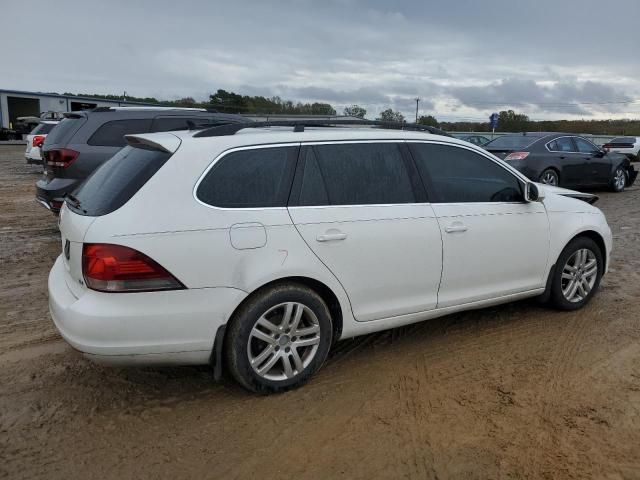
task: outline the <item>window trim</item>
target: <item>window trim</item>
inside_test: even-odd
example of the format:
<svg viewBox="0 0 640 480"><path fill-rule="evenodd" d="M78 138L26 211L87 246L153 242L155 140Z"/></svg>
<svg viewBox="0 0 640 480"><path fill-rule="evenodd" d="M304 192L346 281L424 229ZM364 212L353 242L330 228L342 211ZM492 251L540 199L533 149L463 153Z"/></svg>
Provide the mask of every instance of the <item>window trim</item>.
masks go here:
<svg viewBox="0 0 640 480"><path fill-rule="evenodd" d="M201 183L210 171L221 159L230 154L240 151L284 147L298 147L298 154L294 165L294 169L289 188L289 194L287 198L287 203L291 194L291 190L297 169L297 165L299 161L300 142L292 142L288 143L264 144L235 147L225 150L216 156L203 172L197 180L192 190L193 197L200 205L217 210L226 211L252 211L275 210L286 210L289 206L267 207L223 207L212 205L202 201L198 198L197 191Z"/></svg>
<svg viewBox="0 0 640 480"><path fill-rule="evenodd" d="M527 183L534 183L505 162L496 157L489 152L478 149L472 148L466 145L451 142L431 140L412 140L405 140L410 154L411 154L410 144L415 143L421 143L432 144L456 147L470 151L484 157L505 170L517 180L520 186L523 199L525 198L523 189ZM520 205L530 203L525 200L516 202L460 202L442 202L432 203L435 205L491 205ZM433 191L433 186L429 175L427 179L420 173L418 168L418 172L423 181L426 192ZM414 165L417 159L413 158Z"/></svg>
<svg viewBox="0 0 640 480"><path fill-rule="evenodd" d="M360 140L354 139L355 140L315 141L301 142L301 147L299 153L296 169L289 198L288 207L293 208L337 208L360 207L381 207L415 205L429 205L430 203L427 191L404 139L377 139ZM306 154L307 148L322 145L349 144L379 144L382 143L393 143L397 145L401 157L408 176L413 193L416 201L407 203L356 204L324 205L300 205L299 203L305 164L306 166Z"/></svg>

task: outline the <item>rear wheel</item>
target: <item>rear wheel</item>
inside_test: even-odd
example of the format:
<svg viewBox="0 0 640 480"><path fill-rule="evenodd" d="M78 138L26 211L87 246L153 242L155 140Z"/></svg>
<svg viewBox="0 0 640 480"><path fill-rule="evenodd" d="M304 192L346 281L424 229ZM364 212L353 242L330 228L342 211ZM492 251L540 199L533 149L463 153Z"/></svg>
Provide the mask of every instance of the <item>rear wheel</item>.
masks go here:
<svg viewBox="0 0 640 480"><path fill-rule="evenodd" d="M563 310L576 310L587 304L597 290L602 276L604 267L603 254L598 246L592 239L585 237L578 237L570 242L561 253L556 264L551 287L551 300L554 306Z"/></svg>
<svg viewBox="0 0 640 480"><path fill-rule="evenodd" d="M332 339L332 324L329 311L325 303L318 294L306 286L292 283L274 286L257 293L242 306L231 321L225 343L227 363L231 374L242 386L251 391L259 393L270 393L283 391L300 386L306 382L323 364L328 354Z"/></svg>
<svg viewBox="0 0 640 480"><path fill-rule="evenodd" d="M559 186L559 176L557 172L553 169L550 168L543 171L540 177L540 182L544 184L555 186Z"/></svg>
<svg viewBox="0 0 640 480"><path fill-rule="evenodd" d="M616 169L611 180L611 187L614 192L622 192L626 186L627 178L625 169L619 165Z"/></svg>

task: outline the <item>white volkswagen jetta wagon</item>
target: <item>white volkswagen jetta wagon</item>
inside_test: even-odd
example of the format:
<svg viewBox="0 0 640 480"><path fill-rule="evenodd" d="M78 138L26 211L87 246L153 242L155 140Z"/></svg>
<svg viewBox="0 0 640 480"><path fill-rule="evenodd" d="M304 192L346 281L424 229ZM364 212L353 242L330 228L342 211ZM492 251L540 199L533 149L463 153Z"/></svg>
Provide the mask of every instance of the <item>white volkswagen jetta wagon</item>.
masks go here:
<svg viewBox="0 0 640 480"><path fill-rule="evenodd" d="M214 364L217 376L224 367L243 387L256 392L277 392L301 385L322 366L334 341L462 311L540 295L557 308L571 310L584 306L595 293L608 264L613 237L602 212L571 191L535 184L489 153L469 143L440 135L376 128L296 128L232 125L197 131L126 136L129 144L101 167L66 202L59 218L63 250L49 276L50 311L55 325L69 344L90 358L113 364Z"/></svg>

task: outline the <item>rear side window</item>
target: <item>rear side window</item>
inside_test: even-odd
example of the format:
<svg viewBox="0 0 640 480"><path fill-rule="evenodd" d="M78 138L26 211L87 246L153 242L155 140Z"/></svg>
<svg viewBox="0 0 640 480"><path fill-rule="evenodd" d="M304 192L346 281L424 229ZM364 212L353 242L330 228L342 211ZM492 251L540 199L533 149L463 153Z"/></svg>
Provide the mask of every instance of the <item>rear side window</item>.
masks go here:
<svg viewBox="0 0 640 480"><path fill-rule="evenodd" d="M33 135L45 135L49 133L55 126L55 124L53 124L41 123L32 130L30 134Z"/></svg>
<svg viewBox="0 0 640 480"><path fill-rule="evenodd" d="M560 137L548 143L548 147L550 151L555 152L575 152L576 150L573 142L570 137Z"/></svg>
<svg viewBox="0 0 640 480"><path fill-rule="evenodd" d="M105 215L114 211L126 203L159 169L170 157L170 153L127 146L98 168L74 193L77 202L67 198L67 205L75 212L83 215L94 216Z"/></svg>
<svg viewBox="0 0 640 480"><path fill-rule="evenodd" d="M128 134L147 133L150 131L151 123L151 119L127 119L125 120L114 120L105 123L96 130L87 142L89 145L98 146L123 147L126 143L124 135Z"/></svg>
<svg viewBox="0 0 640 480"><path fill-rule="evenodd" d="M201 182L196 193L198 199L207 204L218 207L227 208L286 207L299 147L295 146L250 149L230 153L218 160Z"/></svg>
<svg viewBox="0 0 640 480"><path fill-rule="evenodd" d="M520 202L524 200L520 183L516 177L506 169L484 156L464 148L446 145L415 143L409 146L419 171L429 190L430 198L434 203L512 202Z"/></svg>
<svg viewBox="0 0 640 480"><path fill-rule="evenodd" d="M300 191L299 204L305 206L393 204L415 203L416 199L408 170L398 145L393 143L356 143L346 144L318 145L307 149L305 164Z"/></svg>
<svg viewBox="0 0 640 480"><path fill-rule="evenodd" d="M63 119L51 132L46 139L46 145L61 144L69 143L68 142L76 131L86 122L86 117L72 117Z"/></svg>

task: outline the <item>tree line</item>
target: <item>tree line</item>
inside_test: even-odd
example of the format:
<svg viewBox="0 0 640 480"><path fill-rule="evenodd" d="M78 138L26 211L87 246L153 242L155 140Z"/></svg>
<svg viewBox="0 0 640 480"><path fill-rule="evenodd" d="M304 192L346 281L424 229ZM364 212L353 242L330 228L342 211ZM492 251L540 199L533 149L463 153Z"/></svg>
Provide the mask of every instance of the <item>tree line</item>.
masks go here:
<svg viewBox="0 0 640 480"><path fill-rule="evenodd" d="M87 94L76 95L113 100L158 104L162 106L177 107L207 108L226 113L255 114L327 115L336 115L337 111L329 103L315 102L311 103L295 102L276 96L271 97L242 95L219 88L215 93L210 95L208 101L199 102L190 96L170 101L157 99L153 97L140 97L117 95ZM640 135L640 120L553 120L533 121L527 115L510 110L499 112L498 132L542 131L612 135ZM491 132L490 122L461 121L451 122L439 121L432 115L419 116L418 123L440 128L446 131L458 131ZM407 121L401 112L388 108L377 115L376 120L402 123ZM361 106L354 104L343 109L342 114L364 119L368 111ZM69 92L64 95L75 95Z"/></svg>

